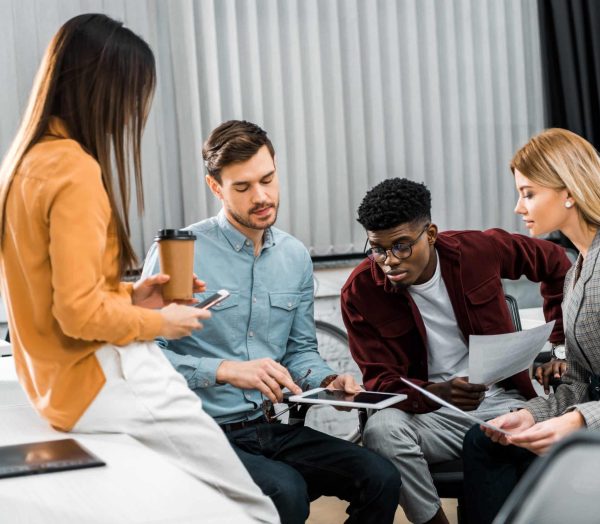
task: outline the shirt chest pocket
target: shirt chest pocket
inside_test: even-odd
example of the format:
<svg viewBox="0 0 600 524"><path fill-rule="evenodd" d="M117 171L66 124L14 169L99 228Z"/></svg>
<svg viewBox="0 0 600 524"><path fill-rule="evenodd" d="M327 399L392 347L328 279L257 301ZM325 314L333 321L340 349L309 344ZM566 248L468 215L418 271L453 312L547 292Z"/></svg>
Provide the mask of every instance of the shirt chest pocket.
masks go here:
<svg viewBox="0 0 600 524"><path fill-rule="evenodd" d="M269 294L269 309L268 340L270 344L278 348L282 349L286 347L293 321L301 300L301 293L278 293L274 292Z"/></svg>
<svg viewBox="0 0 600 524"><path fill-rule="evenodd" d="M243 330L238 329L239 319L239 294L235 293L231 293L229 297L210 308L212 315L211 319L202 322L204 327L200 336L203 337L216 347L228 347L240 343L242 339ZM205 293L195 294L195 298L200 302L214 295L217 291L206 291Z"/></svg>
<svg viewBox="0 0 600 524"><path fill-rule="evenodd" d="M426 350L417 328L411 316L410 320L406 319L396 319L392 321L380 322L375 326L383 344L387 359L395 359L395 364L402 367L408 375L418 377L426 378L427 371Z"/></svg>

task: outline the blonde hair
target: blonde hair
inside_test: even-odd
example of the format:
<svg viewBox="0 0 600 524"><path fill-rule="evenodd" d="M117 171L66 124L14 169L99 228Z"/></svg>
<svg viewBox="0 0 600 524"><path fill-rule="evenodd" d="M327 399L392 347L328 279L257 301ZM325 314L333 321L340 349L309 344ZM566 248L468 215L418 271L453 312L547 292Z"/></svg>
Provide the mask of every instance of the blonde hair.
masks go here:
<svg viewBox="0 0 600 524"><path fill-rule="evenodd" d="M534 183L557 190L566 189L575 202L582 219L588 224L596 228L600 227L600 157L594 147L587 141L578 135L568 130L557 128L550 128L531 138L514 156L509 167L513 173L517 170Z"/></svg>

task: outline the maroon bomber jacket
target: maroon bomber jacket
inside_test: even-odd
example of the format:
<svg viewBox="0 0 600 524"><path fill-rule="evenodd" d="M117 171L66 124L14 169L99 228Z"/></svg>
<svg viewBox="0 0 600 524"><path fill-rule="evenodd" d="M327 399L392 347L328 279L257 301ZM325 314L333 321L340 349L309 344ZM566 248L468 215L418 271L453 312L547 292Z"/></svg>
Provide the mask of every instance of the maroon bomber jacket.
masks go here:
<svg viewBox="0 0 600 524"><path fill-rule="evenodd" d="M442 274L458 324L466 340L472 334L483 335L507 333L514 330L502 288L501 278L518 279L523 275L535 282L541 282L544 314L547 321L557 320L549 340L556 343L564 341L561 307L564 277L571 264L561 247L550 242L516 234L511 234L499 229L484 231L450 231L440 233L435 245ZM435 409L426 403L422 395L403 384L399 377L406 377L422 387L429 385L425 327L416 305L406 290L394 288L375 263L366 258L355 268L342 289L341 302L343 319L347 329L352 356L362 371L364 384L367 390L408 394L407 400L395 406L413 413L426 413ZM527 400L536 395L526 370L507 379L502 385L506 388L517 388Z"/></svg>

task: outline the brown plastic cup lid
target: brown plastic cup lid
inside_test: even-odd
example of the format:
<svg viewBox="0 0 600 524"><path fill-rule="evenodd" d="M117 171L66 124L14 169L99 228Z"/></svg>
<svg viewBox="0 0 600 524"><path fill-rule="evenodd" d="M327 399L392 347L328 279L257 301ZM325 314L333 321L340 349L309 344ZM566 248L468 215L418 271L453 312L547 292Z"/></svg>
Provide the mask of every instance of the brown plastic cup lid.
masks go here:
<svg viewBox="0 0 600 524"><path fill-rule="evenodd" d="M196 235L192 231L177 229L162 229L158 231L156 238L155 236L155 241L168 240L196 240Z"/></svg>

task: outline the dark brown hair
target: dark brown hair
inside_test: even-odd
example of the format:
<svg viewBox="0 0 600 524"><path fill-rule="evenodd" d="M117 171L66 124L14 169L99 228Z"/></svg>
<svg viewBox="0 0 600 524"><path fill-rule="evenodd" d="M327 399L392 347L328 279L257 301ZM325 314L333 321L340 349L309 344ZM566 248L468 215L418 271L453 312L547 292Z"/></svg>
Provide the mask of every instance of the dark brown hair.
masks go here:
<svg viewBox="0 0 600 524"><path fill-rule="evenodd" d="M26 153L46 132L50 117L56 116L63 120L71 137L79 143L100 165L103 181L115 220L119 247L119 269L121 274L136 263L137 259L129 238L130 166L132 162L139 213L143 212L143 190L141 174L141 136L149 111L156 80L154 55L146 42L118 22L102 14L83 14L68 20L58 31L49 44L37 74L26 111L19 130L3 162L0 172L0 203L1 209L0 242L4 235L6 199L14 174ZM115 176L110 156L114 158Z"/></svg>
<svg viewBox="0 0 600 524"><path fill-rule="evenodd" d="M208 174L221 183L220 173L223 168L231 164L247 161L255 155L260 148L266 145L272 157L275 155L273 146L265 131L257 125L247 121L231 120L223 123L213 130L203 145L202 154Z"/></svg>

